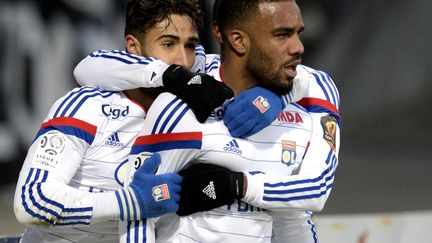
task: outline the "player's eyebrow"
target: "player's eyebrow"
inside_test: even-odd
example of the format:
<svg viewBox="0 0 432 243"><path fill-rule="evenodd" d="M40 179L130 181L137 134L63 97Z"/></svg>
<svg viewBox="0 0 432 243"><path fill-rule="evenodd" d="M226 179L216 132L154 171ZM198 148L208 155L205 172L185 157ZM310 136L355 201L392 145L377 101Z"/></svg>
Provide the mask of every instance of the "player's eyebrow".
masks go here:
<svg viewBox="0 0 432 243"><path fill-rule="evenodd" d="M175 35L165 34L160 36L156 39L159 40L164 38L168 38L173 39L178 41L179 39L180 41L180 37ZM188 38L189 43L190 42L199 43L199 38L195 36Z"/></svg>
<svg viewBox="0 0 432 243"><path fill-rule="evenodd" d="M288 27L281 27L277 28L273 30L272 31L273 34L280 33L292 33L296 31L296 28ZM303 27L302 25L298 30L299 33L303 32L305 29L304 25Z"/></svg>
<svg viewBox="0 0 432 243"><path fill-rule="evenodd" d="M165 38L169 38L177 40L181 40L179 39L181 38L175 35L164 34L166 35L162 35L157 38L157 40L159 40Z"/></svg>

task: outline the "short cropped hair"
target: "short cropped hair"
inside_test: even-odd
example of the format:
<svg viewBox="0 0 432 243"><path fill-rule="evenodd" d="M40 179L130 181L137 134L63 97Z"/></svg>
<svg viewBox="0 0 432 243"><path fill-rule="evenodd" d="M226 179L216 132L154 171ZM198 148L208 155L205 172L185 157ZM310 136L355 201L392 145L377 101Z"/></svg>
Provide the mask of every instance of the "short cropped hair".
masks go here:
<svg viewBox="0 0 432 243"><path fill-rule="evenodd" d="M228 28L235 26L236 24L240 24L250 16L259 12L259 4L266 2L272 2L291 1L289 0L215 0L213 7L213 21L217 24L219 28L222 33Z"/></svg>
<svg viewBox="0 0 432 243"><path fill-rule="evenodd" d="M144 34L150 29L165 19L169 18L171 14L186 15L190 17L197 28L201 28L203 23L202 8L199 0L129 0L126 6L126 12L125 36L129 34L136 36Z"/></svg>

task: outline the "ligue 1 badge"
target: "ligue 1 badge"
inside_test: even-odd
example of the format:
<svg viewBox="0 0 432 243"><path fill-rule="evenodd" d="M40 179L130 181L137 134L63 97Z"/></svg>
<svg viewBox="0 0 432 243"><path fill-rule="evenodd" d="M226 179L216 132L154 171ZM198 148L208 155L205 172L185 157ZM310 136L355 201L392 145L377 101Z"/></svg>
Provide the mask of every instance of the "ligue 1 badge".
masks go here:
<svg viewBox="0 0 432 243"><path fill-rule="evenodd" d="M292 165L295 163L296 159L296 143L295 141L283 140L281 141L282 149L282 159L281 157L282 162L288 166Z"/></svg>
<svg viewBox="0 0 432 243"><path fill-rule="evenodd" d="M160 185L153 187L152 191L152 195L155 201L161 201L165 200L170 199L170 195L169 193L168 186L167 184L163 184L161 185Z"/></svg>

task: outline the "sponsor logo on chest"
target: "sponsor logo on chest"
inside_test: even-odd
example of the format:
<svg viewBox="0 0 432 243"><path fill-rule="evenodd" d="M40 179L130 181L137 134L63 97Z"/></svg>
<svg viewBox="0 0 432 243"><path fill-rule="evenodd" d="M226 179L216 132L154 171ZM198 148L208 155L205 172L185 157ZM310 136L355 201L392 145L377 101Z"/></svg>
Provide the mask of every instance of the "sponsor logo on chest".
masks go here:
<svg viewBox="0 0 432 243"><path fill-rule="evenodd" d="M279 115L277 119L279 122L284 123L290 123L303 124L304 122L302 117L300 113L298 112L296 112L282 111Z"/></svg>
<svg viewBox="0 0 432 243"><path fill-rule="evenodd" d="M103 115L104 115L110 119L114 120L118 119L120 120L127 116L129 113L129 106L118 106L107 104L103 104L101 107Z"/></svg>

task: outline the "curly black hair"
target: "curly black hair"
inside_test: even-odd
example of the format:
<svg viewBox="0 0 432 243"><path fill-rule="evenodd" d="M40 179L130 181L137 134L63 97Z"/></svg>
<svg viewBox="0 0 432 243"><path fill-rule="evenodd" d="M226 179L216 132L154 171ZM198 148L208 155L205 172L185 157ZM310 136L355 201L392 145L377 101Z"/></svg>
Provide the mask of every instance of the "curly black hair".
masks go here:
<svg viewBox="0 0 432 243"><path fill-rule="evenodd" d="M136 36L144 34L151 28L167 18L173 14L186 15L190 17L197 28L201 28L203 23L202 8L199 0L129 0L126 6L126 13L125 36L129 34Z"/></svg>

